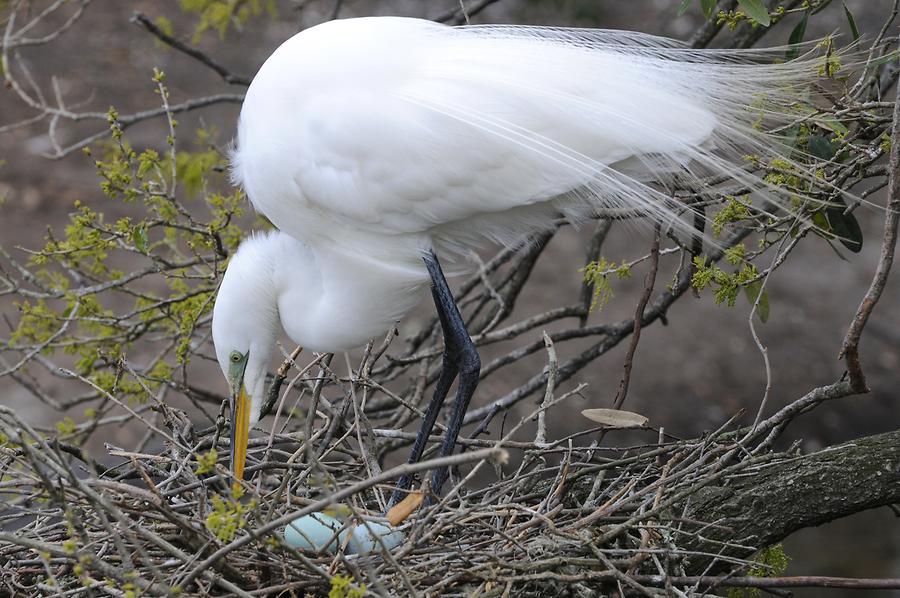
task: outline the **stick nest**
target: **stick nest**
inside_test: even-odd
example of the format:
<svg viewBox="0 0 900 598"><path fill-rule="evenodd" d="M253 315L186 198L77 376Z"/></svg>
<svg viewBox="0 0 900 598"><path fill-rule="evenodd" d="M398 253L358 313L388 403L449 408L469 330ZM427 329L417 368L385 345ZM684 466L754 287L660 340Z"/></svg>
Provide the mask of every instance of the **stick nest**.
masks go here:
<svg viewBox="0 0 900 598"><path fill-rule="evenodd" d="M625 432L587 425L583 433L546 443L544 414L582 391L582 387L555 398L551 388L536 411L526 416L499 440L462 439L463 452L452 457L382 470L379 457L409 440L409 434L377 427L398 414L392 410L366 415L362 405L364 380L356 380L349 395L333 402L315 394L319 415L290 419L276 433L252 438L246 480L240 487L229 487L227 436L220 426L198 432L183 412L161 404L154 407L164 425L153 431L164 439L159 451L133 452L107 446L109 466L97 462L78 448L35 431L11 410L0 408L2 431L3 527L16 530L0 535L0 560L4 585L18 595L297 595L355 596L368 592L384 595L587 596L604 587L628 595L666 595L661 576L674 580L699 572L765 573L765 566L745 558L756 552L751 538L708 543L726 529L691 512L692 495L758 465L787 457L768 450L787 420L819 402L851 392L847 385L819 389L750 429L736 429L730 421L704 438L674 441L658 430L653 443L613 448L608 441ZM421 473L440 463L452 463L454 473L438 504L420 508L399 525L406 540L391 552L360 555L300 552L284 544L284 524L298 515L321 511L340 514L347 524L382 517L393 482L403 473ZM533 420L538 420L534 442L509 439ZM684 581L677 595L698 595L710 585Z"/></svg>

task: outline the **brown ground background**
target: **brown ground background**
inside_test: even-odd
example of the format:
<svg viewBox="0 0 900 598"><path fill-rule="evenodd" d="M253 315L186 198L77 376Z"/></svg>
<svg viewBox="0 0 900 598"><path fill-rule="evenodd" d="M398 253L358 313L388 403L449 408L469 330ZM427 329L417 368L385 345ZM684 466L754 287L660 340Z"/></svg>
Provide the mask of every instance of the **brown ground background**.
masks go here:
<svg viewBox="0 0 900 598"><path fill-rule="evenodd" d="M638 350L627 407L644 414L673 434L687 437L715 427L742 407L754 413L764 391L765 373L747 324L749 305L741 301L733 310L715 306L711 300L686 297L669 310L669 325L646 328ZM771 318L759 331L769 349L773 370L772 410L819 384L832 381L843 371L837 355L843 333L871 277L877 258L881 213L865 209L859 215L866 232L866 248L846 261L839 260L823 242L809 239L769 281ZM113 103L122 113L157 106L150 79L154 65L166 70L174 101L226 90L220 80L181 55L160 49L147 34L127 22L132 10L178 15L175 1L95 1L81 25L49 47L23 53L39 82L57 74L66 97L87 99L86 108L104 110ZM48 148L45 130L34 126L0 137L0 196L7 198L0 211L0 244L38 247L47 226L62 228L75 198L97 204L99 195L91 166L79 153L59 162L50 162L37 155ZM895 429L900 425L900 279L895 273L861 345L872 393L836 404L828 404L797 422L789 431L787 441L799 439L807 450L858 436ZM793 574L900 577L900 520L885 508L798 533L786 543ZM508 22L624 28L684 38L700 23L696 10L676 19L677 0L613 0L573 1L502 0L479 15L475 22ZM210 35L201 44L236 73L251 75L270 51L300 28L319 22L332 7L331 0L279 2L279 20L258 19L222 45ZM587 231L568 230L562 231L542 257L515 315L533 314L577 296ZM585 426L575 408L606 405L614 395L624 350L623 346L575 377L590 384L584 403L575 405L571 414L556 413L550 421L550 434L563 435ZM376 14L435 16L456 5L455 0L345 1L341 16ZM475 396L476 407L530 377L544 363L543 354L488 379ZM617 320L632 315L643 272L635 272L633 279L615 283L616 298L591 321ZM862 31L873 37L890 6L889 0L846 0ZM649 241L641 235L620 230L613 232L603 255L616 260L644 254ZM31 420L46 423L58 420L20 389L0 385L0 402L17 407ZM203 112L204 122L218 126L224 140L232 138L237 106L225 106ZM833 2L808 38L846 27L839 2ZM29 115L8 90L0 91L0 126ZM147 123L128 132L136 146L160 143L159 123ZM789 26L767 38L769 44L785 42ZM182 118L182 136L196 125L196 118ZM175 28L184 35L190 34L190 22L180 19ZM406 325L412 327L430 308L424 305ZM828 596L860 596L861 592L829 591ZM560 352L563 360L579 348L573 344ZM127 445L131 432L124 430L116 442ZM224 392L213 375L209 387ZM88 129L73 129L67 133L72 138ZM3 314L13 313L9 304L0 304ZM796 594L817 597L822 590Z"/></svg>

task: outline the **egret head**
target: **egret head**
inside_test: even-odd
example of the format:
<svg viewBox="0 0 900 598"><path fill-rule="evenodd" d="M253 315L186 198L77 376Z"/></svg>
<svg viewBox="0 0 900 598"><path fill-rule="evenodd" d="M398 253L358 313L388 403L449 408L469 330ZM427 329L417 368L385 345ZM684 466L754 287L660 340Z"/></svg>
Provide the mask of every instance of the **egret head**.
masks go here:
<svg viewBox="0 0 900 598"><path fill-rule="evenodd" d="M213 310L212 333L218 362L227 380L231 399L231 464L236 478L242 480L250 428L259 418L265 395L266 371L277 335L278 319L277 305L272 276L273 266L264 246L267 237L263 235L247 239L231 259L221 284Z"/></svg>

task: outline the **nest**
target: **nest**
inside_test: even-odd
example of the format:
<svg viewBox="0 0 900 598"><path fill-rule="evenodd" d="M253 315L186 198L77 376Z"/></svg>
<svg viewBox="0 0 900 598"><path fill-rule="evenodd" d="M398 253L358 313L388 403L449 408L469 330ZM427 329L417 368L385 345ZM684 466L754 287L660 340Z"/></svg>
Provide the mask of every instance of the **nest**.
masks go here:
<svg viewBox="0 0 900 598"><path fill-rule="evenodd" d="M769 448L788 420L822 401L851 393L846 382L817 390L750 428L736 429L732 420L704 438L675 441L658 431L658 442L624 447L608 446L620 432L608 426L641 424L640 418L591 414L602 423L570 437L546 442L545 414L579 393L582 387L556 397L551 383L540 406L497 440L466 438L458 455L382 470L377 456L410 434L378 427L394 412L371 418L360 408L365 380L357 378L346 397L332 402L314 394L319 413L290 419L277 432L251 439L246 482L233 487L227 469L228 437L220 426L198 432L183 412L160 403L154 407L165 427L158 427L135 412L165 443L158 453L107 448L111 466L103 466L76 447L37 432L9 409L0 407L0 424L5 440L0 463L5 501L1 519L7 532L0 535L2 586L15 595L143 595L360 596L368 592L382 595L581 596L617 591L622 595L699 595L736 582L735 573L765 574L767 565L748 558L756 552L753 538L735 537L736 530L696 510L697 497L761 466L792 459ZM383 514L392 484L402 474L424 472L443 463L453 467L450 483L435 504L417 509L399 525L406 538L396 549L364 555L300 552L283 542L283 526L299 515L342 508L348 526ZM512 440L516 433L536 418L537 428L533 441Z"/></svg>

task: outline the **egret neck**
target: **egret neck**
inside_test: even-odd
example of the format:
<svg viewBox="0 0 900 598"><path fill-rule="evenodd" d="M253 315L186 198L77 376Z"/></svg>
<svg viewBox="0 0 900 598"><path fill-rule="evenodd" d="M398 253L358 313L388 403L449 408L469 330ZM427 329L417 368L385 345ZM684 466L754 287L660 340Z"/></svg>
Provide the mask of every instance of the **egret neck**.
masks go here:
<svg viewBox="0 0 900 598"><path fill-rule="evenodd" d="M237 478L242 476L250 427L258 421L265 396L265 379L273 348L281 329L298 345L317 352L334 352L350 350L384 334L420 300L430 281L424 262L417 268L409 266L409 261L379 259L326 244L308 245L278 230L254 236L244 241L229 263L215 303L212 330L218 361L231 387L232 435L232 468Z"/></svg>
<svg viewBox="0 0 900 598"><path fill-rule="evenodd" d="M379 258L325 244L307 245L282 232L272 236L275 280L277 288L277 307L284 330L294 342L313 351L326 352L346 351L363 345L370 340L382 336L421 300L429 282L428 272L420 258L414 268L404 261Z"/></svg>

